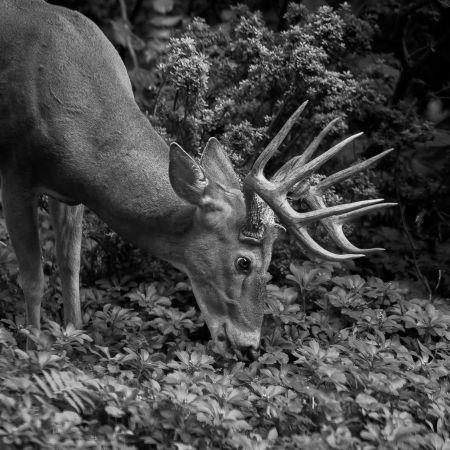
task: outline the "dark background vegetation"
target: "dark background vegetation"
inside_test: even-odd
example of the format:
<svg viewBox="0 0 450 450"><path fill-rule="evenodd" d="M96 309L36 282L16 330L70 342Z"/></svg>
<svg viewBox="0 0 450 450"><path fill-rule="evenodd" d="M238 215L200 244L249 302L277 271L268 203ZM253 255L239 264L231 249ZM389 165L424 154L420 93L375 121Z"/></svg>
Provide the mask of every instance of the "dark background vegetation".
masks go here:
<svg viewBox="0 0 450 450"><path fill-rule="evenodd" d="M212 346L184 274L128 245L88 211L85 218L82 263L83 330L62 327L61 298L52 234L43 198L40 213L45 274L48 281L43 310L43 336L37 337L24 327L24 308L16 262L2 219L0 227L0 449L49 448L197 449L450 449L450 397L448 386L450 370L450 176L449 1L358 0L347 3L336 1L300 1L112 0L52 1L78 10L95 21L117 48L128 69L138 104L167 142L175 140L197 158L210 135L218 138L225 146L238 172L244 175L260 151L304 99L310 104L269 166L272 171L303 148L332 118L341 117L323 147L360 130L366 134L326 166L316 179L392 147L396 150L375 167L330 190L326 195L329 204L381 197L399 206L363 218L345 229L351 240L362 247L383 247L388 250L347 264L308 260L288 235L275 244L259 359L251 362L238 353L220 353ZM310 230L327 248L334 249L320 225ZM37 350L23 351L26 336L35 342Z"/></svg>
<svg viewBox="0 0 450 450"><path fill-rule="evenodd" d="M214 135L223 141L244 173L263 146L294 109L307 98L311 103L309 115L289 143L278 163L300 150L312 136L304 130L311 129L315 132L330 118L342 116L341 135L364 130L365 138L336 164L347 165L353 158L368 157L391 146L396 150L363 185L341 187L343 197L372 197L377 193L389 200L398 202L399 207L363 223L354 233L357 241L388 248L388 253L363 262L378 276L415 281L414 287L428 295L449 295L450 283L450 218L449 135L450 117L450 30L450 9L446 0L426 1L353 1L342 9L343 2L308 1L300 3L287 14L289 1L254 1L240 2L248 7L248 30L233 30L235 20L243 13L233 9L238 2L229 1L167 0L120 2L115 0L91 1L66 1L54 2L80 11L96 22L118 48L129 69L138 102L154 124L163 128L167 140L175 139L193 154L199 154L208 137ZM294 61L287 40L296 41L291 25L304 23L307 12L316 12L322 6L336 7L343 21L341 37L331 15L321 24L310 24L317 32L311 47L301 56L305 61ZM194 17L203 19L210 28L187 31L196 40L192 48L183 48L184 43L167 44L171 36L177 36L191 26ZM239 49L238 38L247 49ZM251 26L259 30L252 36ZM353 86L341 86L347 80Z"/></svg>

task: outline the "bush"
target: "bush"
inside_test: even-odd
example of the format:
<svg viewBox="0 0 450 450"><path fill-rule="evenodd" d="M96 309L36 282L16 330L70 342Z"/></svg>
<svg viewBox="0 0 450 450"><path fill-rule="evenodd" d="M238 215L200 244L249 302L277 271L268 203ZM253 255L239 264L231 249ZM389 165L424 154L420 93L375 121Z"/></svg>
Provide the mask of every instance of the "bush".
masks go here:
<svg viewBox="0 0 450 450"><path fill-rule="evenodd" d="M325 145L329 144L344 133L364 130L365 136L325 168L325 172L347 166L355 159L368 157L393 146L397 150L374 170L370 170L336 187L336 196L329 197L334 202L339 199L347 201L383 196L397 201L400 208L364 221L364 226L353 229L356 239L374 246L385 246L390 249L392 257L376 257L371 264L372 273L385 277L395 273L399 279L415 276L422 285L421 291L431 296L435 291L447 295L450 284L446 253L450 234L445 212L446 197L449 185L445 180L446 164L441 164L441 170L430 170L429 148L433 146L432 140L443 133L420 117L410 98L393 102L397 91L398 61L371 48L372 36L378 31L373 22L355 17L347 4L335 9L325 6L312 13L302 6L291 3L286 14L286 30L275 31L266 25L261 14L241 5L231 10L230 21L221 27L211 27L200 19L195 19L184 32L170 41L167 55L159 67L160 81L157 88L151 89L147 107L152 112L151 119L169 140L176 140L194 155L199 155L209 136L217 136L226 147L236 166L245 173L255 158L298 105L307 99L310 105L280 150L272 165L273 170L304 148L325 124L335 117L340 117Z"/></svg>

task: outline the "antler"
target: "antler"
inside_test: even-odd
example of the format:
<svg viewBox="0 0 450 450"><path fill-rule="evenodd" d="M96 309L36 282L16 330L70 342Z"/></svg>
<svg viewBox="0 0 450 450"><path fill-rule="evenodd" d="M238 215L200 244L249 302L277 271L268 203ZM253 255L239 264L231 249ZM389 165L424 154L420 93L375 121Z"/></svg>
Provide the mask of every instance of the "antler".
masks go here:
<svg viewBox="0 0 450 450"><path fill-rule="evenodd" d="M362 249L355 247L345 236L342 229L344 223L362 215L383 208L396 205L396 203L381 203L383 199L369 200L327 207L322 195L331 186L367 168L393 150L389 149L367 160L331 175L321 181L316 185L312 186L309 180L310 175L351 142L363 133L359 133L349 137L309 162L311 157L337 120L331 121L306 149L302 155L294 157L283 165L269 181L263 173L267 163L279 147L307 105L307 100L291 116L279 132L259 156L244 181L244 191L246 198L250 199L255 193L262 198L277 215L279 219L295 236L304 250L309 251L325 259L337 261L360 257L367 253L385 250L381 248ZM320 221L338 246L349 253L340 255L328 251L314 241L307 231L306 226L316 221ZM312 210L307 212L296 212L289 203L287 197L289 193L293 199L303 199Z"/></svg>

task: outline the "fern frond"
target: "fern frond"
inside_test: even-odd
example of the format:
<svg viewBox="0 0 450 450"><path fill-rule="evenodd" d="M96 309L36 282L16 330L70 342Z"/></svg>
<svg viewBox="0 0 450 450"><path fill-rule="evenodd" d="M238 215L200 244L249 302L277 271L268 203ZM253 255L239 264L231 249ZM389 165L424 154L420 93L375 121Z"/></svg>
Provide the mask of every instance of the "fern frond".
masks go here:
<svg viewBox="0 0 450 450"><path fill-rule="evenodd" d="M98 395L99 386L95 383L91 383L92 380L85 376L80 376L72 372L67 371L63 372L58 372L54 369L49 371L43 371L41 376L34 374L33 378L35 382L35 386L40 397L44 397L49 400L56 400L63 401L76 411L81 412L87 407L95 408L95 400ZM92 387L97 388L93 391Z"/></svg>

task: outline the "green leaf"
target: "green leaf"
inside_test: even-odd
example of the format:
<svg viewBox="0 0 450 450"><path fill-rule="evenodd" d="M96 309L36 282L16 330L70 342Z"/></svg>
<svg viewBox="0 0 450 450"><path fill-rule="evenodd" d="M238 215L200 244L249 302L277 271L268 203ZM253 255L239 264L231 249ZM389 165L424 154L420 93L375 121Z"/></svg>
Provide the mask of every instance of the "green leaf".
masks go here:
<svg viewBox="0 0 450 450"><path fill-rule="evenodd" d="M105 407L105 410L107 414L113 417L119 418L123 416L125 413L123 410L113 405L109 405Z"/></svg>

